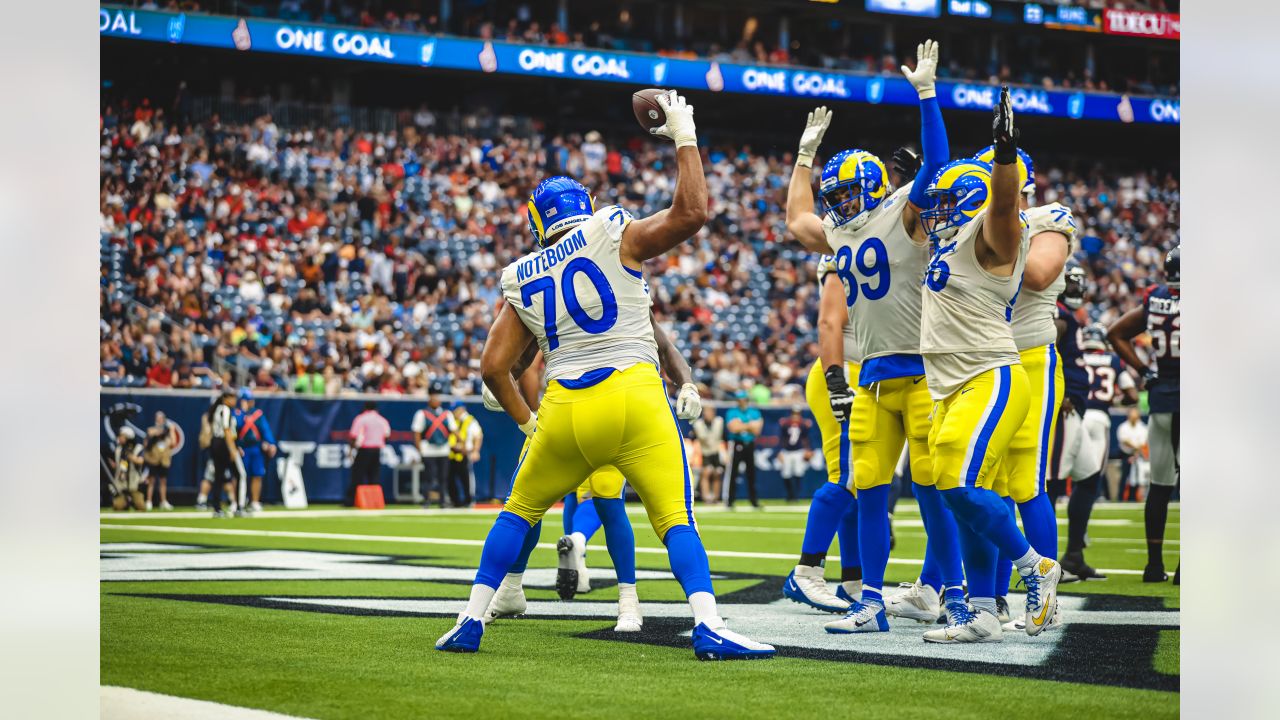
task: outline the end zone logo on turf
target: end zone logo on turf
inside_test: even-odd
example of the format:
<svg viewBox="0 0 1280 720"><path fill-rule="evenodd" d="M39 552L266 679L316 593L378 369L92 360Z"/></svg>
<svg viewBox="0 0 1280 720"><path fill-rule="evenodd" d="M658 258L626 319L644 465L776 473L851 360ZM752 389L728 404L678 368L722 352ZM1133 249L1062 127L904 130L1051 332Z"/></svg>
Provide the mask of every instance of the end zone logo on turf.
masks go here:
<svg viewBox="0 0 1280 720"><path fill-rule="evenodd" d="M1003 643L974 645L928 645L920 638L927 625L895 620L889 633L852 636L823 633L821 624L832 617L781 598L779 577L720 572L716 579L757 580L743 589L719 595L720 610L736 630L776 646L784 657L1015 676L1148 689L1177 690L1179 676L1154 673L1151 668L1161 632L1179 628L1179 612L1165 609L1158 598L1106 596L1062 596L1064 627L1033 638L1008 632ZM423 618L423 637L435 638L465 603L463 587L470 585L475 569L426 564L424 558L284 550L239 550L151 543L109 543L101 545L101 578L108 593L117 582L318 581L414 581L459 584L458 597L311 596L297 594L293 584L289 592L242 595L189 593L150 593L131 590L124 594L183 602L211 603L292 612L316 612L345 615ZM638 579L645 622L643 633L613 633L617 602L603 597L594 602L590 593L573 602L530 600L525 616L496 620L489 632L501 633L505 625L551 619L582 621L584 638L687 648L691 621L686 603L644 601L645 583L675 580L668 571L639 570ZM554 588L555 571L551 568L531 568L525 575L526 588ZM595 591L617 582L609 568L592 570ZM1010 597L1016 610L1022 599Z"/></svg>

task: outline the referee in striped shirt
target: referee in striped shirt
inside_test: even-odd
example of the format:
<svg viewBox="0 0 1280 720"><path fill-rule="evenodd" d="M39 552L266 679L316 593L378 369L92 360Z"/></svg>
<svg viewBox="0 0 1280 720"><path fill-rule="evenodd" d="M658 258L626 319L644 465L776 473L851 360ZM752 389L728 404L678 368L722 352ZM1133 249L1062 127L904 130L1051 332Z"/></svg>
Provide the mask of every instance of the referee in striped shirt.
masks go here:
<svg viewBox="0 0 1280 720"><path fill-rule="evenodd" d="M242 477L236 438L235 424L232 415L232 407L236 395L229 390L224 390L217 401L208 412L211 435L210 451L214 469L211 487L213 517L224 517L221 494L224 487L234 507L235 485Z"/></svg>

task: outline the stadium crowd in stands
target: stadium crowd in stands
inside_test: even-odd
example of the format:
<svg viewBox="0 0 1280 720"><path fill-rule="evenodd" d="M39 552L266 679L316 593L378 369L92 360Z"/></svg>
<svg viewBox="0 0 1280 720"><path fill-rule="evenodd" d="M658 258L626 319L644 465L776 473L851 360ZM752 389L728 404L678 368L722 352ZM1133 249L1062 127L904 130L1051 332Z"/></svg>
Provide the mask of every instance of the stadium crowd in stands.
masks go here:
<svg viewBox="0 0 1280 720"><path fill-rule="evenodd" d="M538 179L553 172L573 175L594 191L598 204L619 203L642 216L667 206L674 180L670 147L637 137L623 146L606 146L598 133L560 137L435 132L431 112L420 112L395 134L356 133L341 127L279 127L268 114L247 125L224 124L216 115L181 128L149 103L105 105L101 121L101 383L108 385L171 387L251 386L258 392L284 390L329 395L355 391L422 395L436 381L458 396L479 393L479 355L500 296L499 270L532 247L524 200ZM802 399L804 378L816 353L814 258L785 237L783 206L793 157L711 146L705 155L711 202L710 221L695 239L646 268L659 315L685 352L708 396L722 398L746 388L759 404ZM1178 243L1179 189L1175 174L1140 173L1118 176L1098 167L1079 174L1039 164L1037 178L1040 202L1062 201L1074 208L1083 231L1079 259L1090 267L1093 279L1087 314L1107 322L1136 304L1141 289L1157 279L1165 250Z"/></svg>
<svg viewBox="0 0 1280 720"><path fill-rule="evenodd" d="M897 76L900 67L914 58L914 40L888 52L879 41L865 42L840 33L825 35L832 28L814 27L807 32L793 32L789 47L779 46L776 28L767 28L747 12L729 24L744 23L726 41L719 23L698 27L683 41L655 42L647 26L637 22L630 12L579 6L570 10L573 17L585 10L587 18L567 31L557 22L553 3L542 3L535 9L530 2L455 3L456 20L447 28L441 27L437 3L414 0L213 0L202 3L186 0L171 0L167 3L139 2L139 6L273 17L300 22L318 22L408 33L435 34L446 32L506 42L658 53L675 57L702 58L742 64L793 65ZM953 43L946 62L938 69L938 77L945 79L1038 86L1048 89L1077 89L1144 94L1178 95L1178 68L1175 55L1162 67L1153 54L1145 63L1092 61L1075 52L1062 56L1035 43L1005 43L1003 61L994 60L987 43L969 47ZM1080 0L1074 4L1095 8L1114 7L1177 13L1179 4L1161 0L1146 1ZM813 43L800 42L816 32ZM505 10L510 16L494 17Z"/></svg>

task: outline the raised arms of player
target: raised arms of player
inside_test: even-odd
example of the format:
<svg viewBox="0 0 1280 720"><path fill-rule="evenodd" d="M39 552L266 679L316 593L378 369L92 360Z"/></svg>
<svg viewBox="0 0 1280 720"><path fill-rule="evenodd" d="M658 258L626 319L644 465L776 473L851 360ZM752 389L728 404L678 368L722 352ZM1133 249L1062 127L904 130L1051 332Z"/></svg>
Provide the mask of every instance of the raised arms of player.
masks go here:
<svg viewBox="0 0 1280 720"><path fill-rule="evenodd" d="M671 207L648 217L630 222L624 230L620 253L624 266L638 270L645 260L660 256L696 234L706 222L708 210L708 192L697 143L693 114L694 108L686 103L684 98L672 92L656 96L656 100L666 114L666 123L650 132L672 139L676 143L677 179Z"/></svg>
<svg viewBox="0 0 1280 720"><path fill-rule="evenodd" d="M1133 346L1132 339L1146 330L1143 308L1139 307L1128 311L1113 323L1108 329L1108 340L1124 362L1134 369L1146 379L1150 370L1146 363L1142 362Z"/></svg>
<svg viewBox="0 0 1280 720"><path fill-rule="evenodd" d="M829 273L824 278L821 290L818 321L819 357L827 383L831 408L838 422L842 422L848 417L853 400L853 395L845 378L845 364L843 340L843 329L848 320L848 312L843 284L834 273Z"/></svg>
<svg viewBox="0 0 1280 720"><path fill-rule="evenodd" d="M831 121L832 113L823 105L809 113L805 129L800 140L797 158L789 184L786 211L787 228L807 250L826 254L832 251L826 239L821 220L816 214L812 186L812 164L818 148Z"/></svg>
<svg viewBox="0 0 1280 720"><path fill-rule="evenodd" d="M1011 274L1018 258L1022 236L1022 227L1020 217L1019 183L1016 147L1018 132L1014 125L1014 115L1008 87L1004 86L993 114L994 162L992 174L989 205L980 235L982 242L977 245L977 258L983 268L997 275L1007 276Z"/></svg>
<svg viewBox="0 0 1280 720"><path fill-rule="evenodd" d="M928 240L919 222L920 210L931 207L935 203L926 195L926 189L939 169L950 160L949 144L940 108L936 96L935 80L939 51L938 42L927 40L918 46L915 70L902 66L901 71L916 90L920 101L922 162L915 176L909 196L909 203L902 216L904 230L920 245Z"/></svg>
<svg viewBox="0 0 1280 720"><path fill-rule="evenodd" d="M655 317L651 312L651 321L659 353L660 364L670 379L681 386L677 396L675 409L678 419L691 421L697 418L701 411L701 402L697 386L693 383L690 366L659 325Z"/></svg>
<svg viewBox="0 0 1280 720"><path fill-rule="evenodd" d="M536 416L520 392L512 375L512 370L525 352L533 336L509 305L503 305L491 329L483 350L481 360L481 374L484 383L502 407L516 422L526 435L531 435L536 427Z"/></svg>

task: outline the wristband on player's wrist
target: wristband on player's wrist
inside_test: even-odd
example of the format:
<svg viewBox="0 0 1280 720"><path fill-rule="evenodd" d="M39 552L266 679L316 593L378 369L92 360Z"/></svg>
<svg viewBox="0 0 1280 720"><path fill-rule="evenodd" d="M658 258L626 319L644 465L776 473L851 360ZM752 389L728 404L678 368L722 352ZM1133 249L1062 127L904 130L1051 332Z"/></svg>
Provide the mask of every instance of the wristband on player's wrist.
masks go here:
<svg viewBox="0 0 1280 720"><path fill-rule="evenodd" d="M796 165L807 168L812 169L812 165L814 160L814 155L799 153L801 154L797 154Z"/></svg>
<svg viewBox="0 0 1280 720"><path fill-rule="evenodd" d="M1017 148L1016 143L1011 141L1007 143L998 141L994 145L993 159L995 164L1012 164L1016 163L1017 157Z"/></svg>

